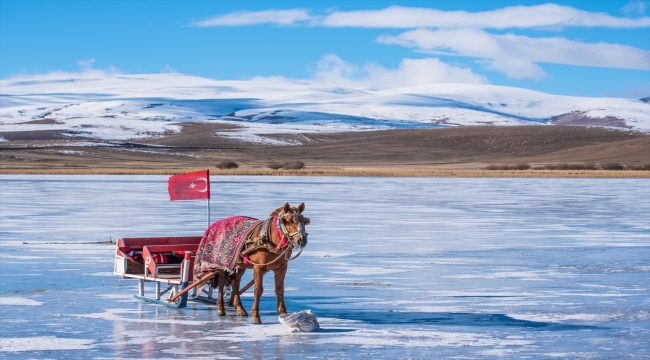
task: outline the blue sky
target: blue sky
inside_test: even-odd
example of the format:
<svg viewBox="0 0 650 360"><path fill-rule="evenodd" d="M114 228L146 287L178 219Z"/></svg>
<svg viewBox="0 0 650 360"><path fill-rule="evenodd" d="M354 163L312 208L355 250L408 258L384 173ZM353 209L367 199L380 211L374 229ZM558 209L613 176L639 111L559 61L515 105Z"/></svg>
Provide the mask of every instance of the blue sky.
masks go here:
<svg viewBox="0 0 650 360"><path fill-rule="evenodd" d="M434 82L476 82L520 87L565 95L639 97L650 96L650 2L641 0L623 1L558 1L553 4L543 1L262 1L60 1L0 0L0 78L55 72L83 72L91 69L131 74L173 71L217 79L245 79L277 76L363 87L384 88Z"/></svg>

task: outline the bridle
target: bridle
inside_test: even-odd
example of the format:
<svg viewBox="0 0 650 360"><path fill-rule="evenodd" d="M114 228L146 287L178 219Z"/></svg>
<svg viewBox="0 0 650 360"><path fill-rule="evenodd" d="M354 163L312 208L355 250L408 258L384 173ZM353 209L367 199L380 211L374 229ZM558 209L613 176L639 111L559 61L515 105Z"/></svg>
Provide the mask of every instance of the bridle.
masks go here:
<svg viewBox="0 0 650 360"><path fill-rule="evenodd" d="M282 238L278 245L278 249L283 246L283 240L286 239L288 240L291 247L297 249L301 249L305 246L300 246L301 241L306 242L308 234L305 230L303 226L297 218L298 214L292 213L286 215L291 215L292 219L298 226L298 231L294 232L290 232L286 227L281 219L283 219L285 215L283 211L276 217L276 228L281 232ZM294 239L298 237L298 240Z"/></svg>

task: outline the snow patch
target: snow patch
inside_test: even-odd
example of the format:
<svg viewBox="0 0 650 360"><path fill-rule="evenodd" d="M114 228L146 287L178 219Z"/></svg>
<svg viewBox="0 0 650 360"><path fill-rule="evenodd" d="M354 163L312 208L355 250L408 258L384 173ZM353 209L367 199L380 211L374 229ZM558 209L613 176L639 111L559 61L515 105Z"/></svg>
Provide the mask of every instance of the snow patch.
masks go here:
<svg viewBox="0 0 650 360"><path fill-rule="evenodd" d="M2 296L4 297L0 297L0 306L38 306L43 305L43 302L27 298L19 297L6 297Z"/></svg>
<svg viewBox="0 0 650 360"><path fill-rule="evenodd" d="M85 153L84 151L68 150L60 150L62 151L58 151L58 153L66 155L84 155Z"/></svg>
<svg viewBox="0 0 650 360"><path fill-rule="evenodd" d="M41 336L39 337L4 338L0 338L0 351L9 352L38 351L65 350L80 350L93 349L95 340L84 339L62 338L47 336Z"/></svg>

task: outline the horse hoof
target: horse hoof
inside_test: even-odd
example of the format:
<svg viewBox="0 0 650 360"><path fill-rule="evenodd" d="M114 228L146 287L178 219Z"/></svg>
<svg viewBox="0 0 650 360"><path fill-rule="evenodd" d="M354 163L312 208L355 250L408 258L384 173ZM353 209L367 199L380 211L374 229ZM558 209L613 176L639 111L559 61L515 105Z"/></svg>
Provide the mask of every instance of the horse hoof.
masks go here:
<svg viewBox="0 0 650 360"><path fill-rule="evenodd" d="M237 313L241 316L248 316L248 314L245 310L241 309L237 309Z"/></svg>
<svg viewBox="0 0 650 360"><path fill-rule="evenodd" d="M262 324L261 318L259 317L255 317L251 319L251 323L254 324Z"/></svg>
<svg viewBox="0 0 650 360"><path fill-rule="evenodd" d="M218 309L217 311L217 315L220 316L225 316L226 314L225 310L223 309Z"/></svg>

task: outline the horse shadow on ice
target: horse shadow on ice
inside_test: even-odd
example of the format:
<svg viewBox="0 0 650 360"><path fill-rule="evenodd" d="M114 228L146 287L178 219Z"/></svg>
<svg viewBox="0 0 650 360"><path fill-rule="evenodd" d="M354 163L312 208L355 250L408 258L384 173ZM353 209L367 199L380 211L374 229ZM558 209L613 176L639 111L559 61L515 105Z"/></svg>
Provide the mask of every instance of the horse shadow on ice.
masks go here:
<svg viewBox="0 0 650 360"><path fill-rule="evenodd" d="M406 312L389 310L387 311L372 311L352 313L332 313L326 310L328 317L344 318L350 320L355 320L370 324L379 325L423 325L489 327L515 327L536 330L552 331L594 329L598 327L587 325L564 324L558 323L534 321L518 319L512 317L504 314L486 313L465 313L443 312L432 313L428 312Z"/></svg>
<svg viewBox="0 0 650 360"><path fill-rule="evenodd" d="M346 309L335 309L329 306L323 308L316 303L333 305L337 303L336 298L326 297L309 297L310 304L302 299L291 299L298 302L286 303L290 309L309 308L318 316L323 317L358 321L364 323L374 325L431 325L442 326L501 327L548 331L558 331L596 329L603 328L598 326L577 324L569 324L553 322L536 321L517 319L505 314L493 313L442 312L424 312L381 309L364 310L357 307Z"/></svg>

